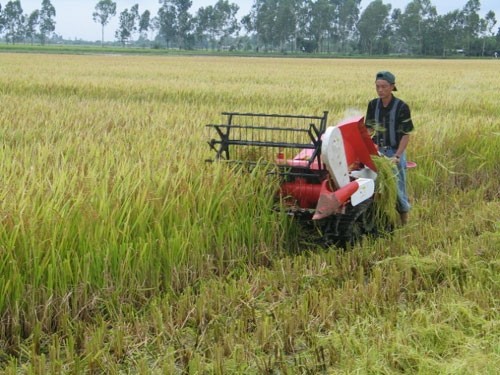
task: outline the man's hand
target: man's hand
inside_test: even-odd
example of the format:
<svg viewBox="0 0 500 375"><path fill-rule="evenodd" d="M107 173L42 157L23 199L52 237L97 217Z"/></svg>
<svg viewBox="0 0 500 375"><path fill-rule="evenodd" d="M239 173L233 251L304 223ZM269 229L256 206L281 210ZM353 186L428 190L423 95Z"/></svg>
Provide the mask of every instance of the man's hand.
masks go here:
<svg viewBox="0 0 500 375"><path fill-rule="evenodd" d="M399 164L400 161L400 157L396 155L395 154L392 158L391 156L391 161L395 164Z"/></svg>

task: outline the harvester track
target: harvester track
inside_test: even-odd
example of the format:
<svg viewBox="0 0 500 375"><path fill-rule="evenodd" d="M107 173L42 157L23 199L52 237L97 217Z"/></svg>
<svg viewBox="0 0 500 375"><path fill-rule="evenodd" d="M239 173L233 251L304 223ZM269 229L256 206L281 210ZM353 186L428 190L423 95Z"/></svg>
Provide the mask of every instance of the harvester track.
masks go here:
<svg viewBox="0 0 500 375"><path fill-rule="evenodd" d="M363 236L369 234L375 234L377 231L373 216L373 200L371 199L353 207L349 203L345 209L345 213L331 216L317 221L313 221L310 215L298 215L297 218L301 225L307 229L302 237L305 243L311 243L318 244L325 247L336 246L345 249L360 241Z"/></svg>
<svg viewBox="0 0 500 375"><path fill-rule="evenodd" d="M331 242L330 237L331 234L327 232L323 233L324 240L343 248L346 248L353 245L361 240L362 236L371 233L374 227L374 224L370 216L370 211L373 206L373 200L371 199L354 207L349 204L346 209L346 214L335 216L336 224L337 225L336 230L333 234Z"/></svg>

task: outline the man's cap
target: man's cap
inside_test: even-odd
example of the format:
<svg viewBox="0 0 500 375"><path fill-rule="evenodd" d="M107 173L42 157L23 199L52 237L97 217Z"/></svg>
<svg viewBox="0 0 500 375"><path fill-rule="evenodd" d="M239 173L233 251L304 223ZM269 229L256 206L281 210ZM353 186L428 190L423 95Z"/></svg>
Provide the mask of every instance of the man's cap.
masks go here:
<svg viewBox="0 0 500 375"><path fill-rule="evenodd" d="M391 72L387 71L381 71L376 74L376 80L384 80L391 84L395 85L395 77ZM396 85L395 87L394 85L393 91L397 91Z"/></svg>

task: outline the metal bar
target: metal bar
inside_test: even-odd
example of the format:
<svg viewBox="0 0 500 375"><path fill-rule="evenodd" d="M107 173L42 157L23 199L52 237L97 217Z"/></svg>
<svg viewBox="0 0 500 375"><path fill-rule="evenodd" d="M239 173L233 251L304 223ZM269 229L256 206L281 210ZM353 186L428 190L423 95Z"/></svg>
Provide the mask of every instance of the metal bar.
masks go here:
<svg viewBox="0 0 500 375"><path fill-rule="evenodd" d="M304 129L276 127L261 126L245 125L237 125L215 124L208 124L205 126L210 127L212 127L217 129L222 127L222 128L245 129L265 130L276 131L302 132L306 133L310 133L310 129ZM314 125L313 127L317 134L317 129ZM311 124L309 125L313 125L315 124ZM318 135L319 137L319 132Z"/></svg>
<svg viewBox="0 0 500 375"><path fill-rule="evenodd" d="M256 167L264 165L276 167L278 171L269 171L268 174L278 174L281 176L304 177L309 178L324 178L327 172L325 169L314 170L314 173L311 173L311 169L307 167L295 166L283 165L277 164L273 162L259 161L252 161L230 160L223 160L223 162L230 164L243 165L251 167ZM206 162L212 162L215 160L207 159Z"/></svg>
<svg viewBox="0 0 500 375"><path fill-rule="evenodd" d="M317 128L316 128L314 124L311 123L309 127L310 128L306 130L311 140L314 144L317 144L319 141L320 143L320 135ZM312 133L314 132L315 134Z"/></svg>
<svg viewBox="0 0 500 375"><path fill-rule="evenodd" d="M227 115L251 117L251 116L260 117L267 117L286 118L303 119L307 119L326 120L325 116L326 116L328 112L324 112L324 116L313 116L297 115L277 114L255 113L250 113L228 112L222 112L222 115Z"/></svg>
<svg viewBox="0 0 500 375"><path fill-rule="evenodd" d="M320 131L322 135L325 131L326 131L328 115L328 111L324 111L323 113L323 117L321 121L321 127Z"/></svg>
<svg viewBox="0 0 500 375"><path fill-rule="evenodd" d="M229 160L229 151L227 145L228 133L229 129L225 134L218 126L214 126L221 139L220 141L213 139L210 142L211 147L218 153L216 153L216 157L218 160L221 156L224 151L226 155L226 159ZM216 149L215 148L214 144L220 144L221 146L218 150Z"/></svg>
<svg viewBox="0 0 500 375"><path fill-rule="evenodd" d="M319 152L320 148L319 147L315 147L314 151L311 157L308 161L308 166L310 167L313 163L316 158L318 159L318 164L321 169L323 169L323 165L322 165Z"/></svg>
<svg viewBox="0 0 500 375"><path fill-rule="evenodd" d="M225 149L226 157L227 161L228 160L230 159L229 150L226 143ZM228 116L228 125L230 126L232 124L233 116L234 115L230 114ZM226 133L226 138L222 140L227 140L229 139L230 131L230 127L228 127Z"/></svg>
<svg viewBox="0 0 500 375"><path fill-rule="evenodd" d="M225 146L228 145L251 146L277 147L290 148L314 149L318 146L310 143L306 144L298 143L272 142L274 141L262 141L240 140L221 140L219 141L215 140L210 141L214 144L220 144Z"/></svg>

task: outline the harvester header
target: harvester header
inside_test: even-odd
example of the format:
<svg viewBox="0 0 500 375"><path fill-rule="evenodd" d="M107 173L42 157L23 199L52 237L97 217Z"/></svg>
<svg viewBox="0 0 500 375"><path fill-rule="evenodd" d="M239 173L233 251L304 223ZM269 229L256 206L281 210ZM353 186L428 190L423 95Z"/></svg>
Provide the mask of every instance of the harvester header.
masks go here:
<svg viewBox="0 0 500 375"><path fill-rule="evenodd" d="M371 213L377 175L377 169L371 157L379 154L364 125L363 117L357 116L333 126L327 126L328 112L324 111L322 116L313 116L228 112L222 113L225 122L206 125L212 135L208 143L216 156L209 161L216 161L243 164L252 168L264 164L280 175L280 187L277 196L289 214L313 222L320 228L326 242L333 242L342 245L356 241L360 235L371 232L374 226Z"/></svg>

